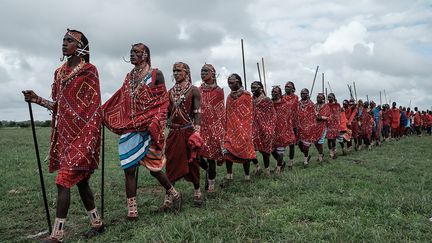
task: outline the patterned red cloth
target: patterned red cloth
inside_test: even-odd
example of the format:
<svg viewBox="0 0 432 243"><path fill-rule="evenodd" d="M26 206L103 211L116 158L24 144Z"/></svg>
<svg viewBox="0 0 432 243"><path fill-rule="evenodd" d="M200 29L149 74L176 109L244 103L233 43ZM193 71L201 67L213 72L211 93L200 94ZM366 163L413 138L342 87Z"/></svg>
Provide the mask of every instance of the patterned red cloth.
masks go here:
<svg viewBox="0 0 432 243"><path fill-rule="evenodd" d="M331 114L330 107L328 103L326 103L321 105L317 104L315 106L317 116L325 117L329 118ZM316 133L317 139L318 140L323 137L325 131L328 125L328 120L326 121L320 120L322 121L316 121L316 125L314 131Z"/></svg>
<svg viewBox="0 0 432 243"><path fill-rule="evenodd" d="M362 109L358 111L361 111L360 120L360 135L362 138L366 138L370 140L372 134L374 122L373 116L367 111L367 109L362 108Z"/></svg>
<svg viewBox="0 0 432 243"><path fill-rule="evenodd" d="M66 64L56 70L54 82L52 86L53 107L52 118L52 127L49 171L52 172L59 169L64 170L81 170L86 171L98 168L100 150L101 134L101 102L98 73L96 67L89 63L85 63L75 74Z"/></svg>
<svg viewBox="0 0 432 243"><path fill-rule="evenodd" d="M191 155L189 161L190 162L191 162L195 159L198 158L198 152L202 147L204 143L203 139L202 138L198 132L195 132L191 134L188 139L188 145L191 151Z"/></svg>
<svg viewBox="0 0 432 243"><path fill-rule="evenodd" d="M273 104L271 99L265 96L261 96L253 99L253 138L254 146L256 151L264 152L270 154L273 149L273 138L275 131L275 111L273 107Z"/></svg>
<svg viewBox="0 0 432 243"><path fill-rule="evenodd" d="M383 126L383 121L382 117L383 111L380 111L379 113L378 124L376 126L375 133L374 135L375 139L379 139L381 135L381 133Z"/></svg>
<svg viewBox="0 0 432 243"><path fill-rule="evenodd" d="M223 89L217 86L215 87L206 87L205 85L201 85L200 89L201 97L201 123L200 134L204 141L204 144L200 152L200 155L206 158L217 161L223 161L223 155L222 150L224 133L225 117L224 94Z"/></svg>
<svg viewBox="0 0 432 243"><path fill-rule="evenodd" d="M299 97L293 93L289 95L284 95L283 98L287 103L288 109L290 110L289 114L290 115L286 117L291 120L292 126L294 128L296 128L298 125L298 113Z"/></svg>
<svg viewBox="0 0 432 243"><path fill-rule="evenodd" d="M200 175L200 168L197 159L192 159L198 148L196 147L192 148L191 146L199 145L193 141L197 141L193 136L191 141L190 137L195 133L192 125L193 103L193 95L194 91L199 92L197 87L191 85L190 89L184 95L184 99L180 97L180 102L177 107L173 94L175 86L169 90L170 96L170 101L169 112L171 121L169 134L166 141L166 148L165 152L167 160L166 167L166 172L167 176L172 183L183 177L188 181L195 183L199 183Z"/></svg>
<svg viewBox="0 0 432 243"><path fill-rule="evenodd" d="M422 115L421 116L420 112L416 112L414 116L414 125L417 126L422 126L423 122Z"/></svg>
<svg viewBox="0 0 432 243"><path fill-rule="evenodd" d="M319 137L317 135L316 128L316 118L315 107L314 103L310 100L306 100L306 101L301 100L299 101L298 112L298 131L299 139L304 142L312 143L316 143L318 141Z"/></svg>
<svg viewBox="0 0 432 243"><path fill-rule="evenodd" d="M290 102L284 98L277 102L272 102L276 113L275 126L275 130L273 144L274 148L282 147L286 147L296 142L296 138L294 132L294 119L296 120L297 115L298 102ZM297 104L294 108L293 104Z"/></svg>
<svg viewBox="0 0 432 243"><path fill-rule="evenodd" d="M356 107L352 107L351 105L345 112L347 119L347 123L348 129L351 129L352 131L352 138L357 138L359 133L359 128L357 118L357 111L358 111Z"/></svg>
<svg viewBox="0 0 432 243"><path fill-rule="evenodd" d="M130 83L131 73L127 74L122 86L102 107L104 114L104 124L112 131L117 134L123 134L135 131L149 131L153 141L159 148L163 149L164 139L164 130L166 125L167 115L167 110L169 103L168 95L166 89L165 84L155 85L157 69L153 69L149 75L151 75L151 83L147 84L141 82L135 90L136 95L132 97Z"/></svg>
<svg viewBox="0 0 432 243"><path fill-rule="evenodd" d="M390 115L390 111L388 110L382 112L382 117L383 125L390 125L390 120L391 122Z"/></svg>
<svg viewBox="0 0 432 243"><path fill-rule="evenodd" d="M253 107L251 94L245 90L243 93L235 99L231 93L227 98L226 109L226 119L224 147L229 153L238 158L243 159L255 159L256 157L252 136L253 112Z"/></svg>
<svg viewBox="0 0 432 243"><path fill-rule="evenodd" d="M327 135L327 139L334 139L338 138L339 134L340 125L341 117L340 119L341 113L341 108L339 103L327 103L328 106L330 111L330 115L328 120L327 123L327 130L328 128Z"/></svg>
<svg viewBox="0 0 432 243"><path fill-rule="evenodd" d="M400 110L397 108L391 108L389 111L391 124L391 128L396 129L399 127L400 123Z"/></svg>

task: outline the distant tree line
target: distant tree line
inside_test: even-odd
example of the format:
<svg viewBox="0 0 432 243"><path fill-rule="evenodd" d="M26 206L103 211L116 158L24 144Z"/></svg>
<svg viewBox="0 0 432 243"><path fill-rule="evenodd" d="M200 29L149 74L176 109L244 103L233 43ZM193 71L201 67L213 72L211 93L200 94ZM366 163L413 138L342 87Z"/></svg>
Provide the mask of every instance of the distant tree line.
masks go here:
<svg viewBox="0 0 432 243"><path fill-rule="evenodd" d="M0 122L0 127L22 127L20 128L30 127L31 125L31 124L30 120L24 121L9 121L3 120L1 121ZM51 120L47 120L43 121L35 121L35 126L38 127L51 127Z"/></svg>

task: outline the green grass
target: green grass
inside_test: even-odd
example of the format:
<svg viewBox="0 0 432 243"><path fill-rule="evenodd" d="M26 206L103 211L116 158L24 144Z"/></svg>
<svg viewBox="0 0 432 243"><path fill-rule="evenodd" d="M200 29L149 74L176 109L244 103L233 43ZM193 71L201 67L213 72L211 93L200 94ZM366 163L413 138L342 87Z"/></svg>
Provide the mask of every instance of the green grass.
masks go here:
<svg viewBox="0 0 432 243"><path fill-rule="evenodd" d="M262 242L272 241L339 242L394 242L405 241L425 242L432 240L432 223L428 220L432 215L432 137L409 137L398 142L388 143L371 151L356 152L320 166L313 162L309 169L301 169L302 156L296 150L296 164L293 170L278 177L252 177L252 183L244 183L241 166L235 165L233 185L222 190L218 187L217 198L206 200L203 208L192 208L193 186L183 180L175 185L184 195L184 207L180 215L153 213L163 200L163 190L145 169L141 168L138 193L139 219L136 223L126 221L126 204L123 172L119 167L117 157L117 135L107 132L106 148L105 209L104 221L107 226L105 233L92 239L92 242L118 242L127 241L138 242L155 241L176 242L181 241L194 242ZM0 225L0 238L2 242L36 241L26 238L47 228L30 128L1 128L0 132L1 170L0 184L2 221ZM88 217L74 187L66 228L68 241L83 241L82 233L89 228ZM46 161L43 166L52 221L55 216L56 189L54 184L55 174L48 174ZM47 155L50 130L46 128L37 128L41 157ZM101 173L99 169L92 177L91 181L98 205L100 198L100 183ZM225 175L224 167L218 167L218 181ZM312 162L317 158L314 150Z"/></svg>

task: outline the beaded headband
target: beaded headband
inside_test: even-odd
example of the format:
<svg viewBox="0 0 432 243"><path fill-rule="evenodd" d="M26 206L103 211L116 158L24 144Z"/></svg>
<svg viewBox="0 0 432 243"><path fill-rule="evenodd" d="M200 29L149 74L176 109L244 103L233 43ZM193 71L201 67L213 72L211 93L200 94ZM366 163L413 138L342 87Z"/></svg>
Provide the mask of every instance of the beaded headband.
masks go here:
<svg viewBox="0 0 432 243"><path fill-rule="evenodd" d="M70 36L81 45L83 45L82 39L81 41L82 35L80 33L72 31L69 29L67 29L67 33L66 34Z"/></svg>

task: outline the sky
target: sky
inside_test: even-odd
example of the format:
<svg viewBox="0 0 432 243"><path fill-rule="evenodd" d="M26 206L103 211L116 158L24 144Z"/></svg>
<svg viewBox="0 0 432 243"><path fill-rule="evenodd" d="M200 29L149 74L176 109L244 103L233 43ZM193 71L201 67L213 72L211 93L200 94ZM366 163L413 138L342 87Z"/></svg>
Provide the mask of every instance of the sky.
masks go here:
<svg viewBox="0 0 432 243"><path fill-rule="evenodd" d="M91 61L99 70L102 101L106 101L121 85L126 74L132 69L132 65L124 61L129 55L131 44L142 42L150 47L152 66L158 68L164 73L167 88L173 87L172 65L179 60L190 65L194 84L200 85L200 69L206 63L213 64L218 74L218 83L228 95L227 78L230 73L239 73L243 78L241 39L245 40L244 47L248 91L252 81L259 80L257 63L264 59L267 89L293 81L299 94L302 88L311 89L316 67L320 65L312 97L313 101L322 88L322 72L328 92L333 91L339 101L349 98L348 84L355 82L358 98L366 101L366 96L380 104L380 90L383 103L396 101L399 105L431 109L432 103L432 2L428 0L335 0L329 1L307 0L261 0L211 1L193 0L176 1L122 0L85 1L41 0L35 1L13 0L2 0L0 7L0 28L2 32L0 39L0 120L29 120L28 107L23 100L21 90L31 89L41 96L49 99L55 69L63 64L60 60L62 40L67 28L81 30L90 41ZM33 106L35 120L50 120L50 113L44 108Z"/></svg>

